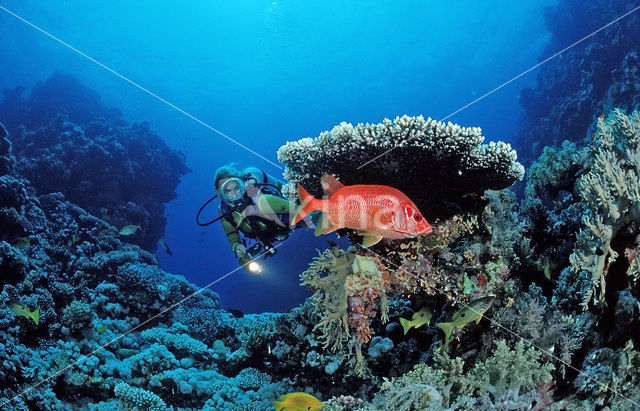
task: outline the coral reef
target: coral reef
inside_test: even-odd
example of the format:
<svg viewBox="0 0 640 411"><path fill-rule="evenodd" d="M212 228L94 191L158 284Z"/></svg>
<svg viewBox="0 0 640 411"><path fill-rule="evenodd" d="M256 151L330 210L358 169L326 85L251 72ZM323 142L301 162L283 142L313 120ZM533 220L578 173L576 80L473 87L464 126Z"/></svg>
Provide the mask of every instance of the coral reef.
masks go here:
<svg viewBox="0 0 640 411"><path fill-rule="evenodd" d="M503 143L483 145L480 130L406 116L378 124L341 125L315 138L288 143L278 152L291 183L301 183L319 196L319 176L327 171L350 183L378 183L399 187L428 211L435 230L427 235L398 241L382 241L373 249L333 247L320 252L299 279L315 294L290 312L252 314L237 318L222 309L218 296L160 268L150 251L164 228L163 203L171 198L185 163L144 126L124 124L116 110L103 108L98 96L58 73L23 99L19 91L8 92L0 107L9 119L0 129L0 271L0 407L4 409L267 410L282 395L300 391L317 397L328 411L396 410L539 409L561 410L632 409L640 407L640 234L640 113L615 109L598 118L602 102L590 101L572 118L569 107L531 133L567 128L574 141L547 148L529 168L522 198L505 188L523 177L513 149ZM613 54L624 59L611 79L620 85L599 85L613 97L639 101L631 86L633 49L621 36L629 26L610 29L601 40L592 39L592 52L601 56L603 39L621 39ZM454 330L448 345L438 323L447 322L487 295L493 303L481 317ZM539 88L531 102L549 101L536 115L544 117L562 101L576 101L575 81L563 88ZM92 171L119 169L115 185L104 189L122 191L103 211L86 191L105 182ZM569 19L561 11L589 17L595 8L567 0L550 9L548 21ZM148 228L138 239L117 236L117 228L136 216L145 216ZM429 311L431 319L405 331L398 320ZM38 322L16 312L14 302L40 312ZM579 133L597 121L597 134L581 146ZM142 168L154 171L124 185L123 179ZM555 42L566 38L573 25L554 29ZM393 150L359 171L360 161ZM101 158L105 168L79 172ZM551 63L541 79L566 63ZM562 73L574 80L592 74ZM602 16L619 11L617 4Z"/></svg>

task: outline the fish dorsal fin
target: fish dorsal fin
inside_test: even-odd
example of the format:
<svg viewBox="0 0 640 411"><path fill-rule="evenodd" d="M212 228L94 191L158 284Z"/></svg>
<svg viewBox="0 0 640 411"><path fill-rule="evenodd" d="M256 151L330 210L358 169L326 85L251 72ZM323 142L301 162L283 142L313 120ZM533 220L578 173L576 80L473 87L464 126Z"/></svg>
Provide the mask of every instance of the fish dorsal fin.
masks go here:
<svg viewBox="0 0 640 411"><path fill-rule="evenodd" d="M327 214L322 214L319 218L316 224L316 227L314 231L315 237L320 235L329 233L338 229L339 227L331 223L326 215Z"/></svg>
<svg viewBox="0 0 640 411"><path fill-rule="evenodd" d="M362 245L365 249L376 244L380 241L383 237L377 234L368 232L364 232L359 234L363 236L363 240Z"/></svg>
<svg viewBox="0 0 640 411"><path fill-rule="evenodd" d="M336 192L345 186L341 183L334 177L328 174L326 174L321 177L321 184L323 188L324 192L326 196L330 197Z"/></svg>

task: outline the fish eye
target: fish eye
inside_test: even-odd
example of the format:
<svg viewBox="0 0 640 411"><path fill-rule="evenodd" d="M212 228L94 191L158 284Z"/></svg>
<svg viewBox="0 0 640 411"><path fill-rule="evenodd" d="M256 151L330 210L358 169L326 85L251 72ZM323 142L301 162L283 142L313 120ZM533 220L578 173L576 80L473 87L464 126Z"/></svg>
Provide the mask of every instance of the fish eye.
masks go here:
<svg viewBox="0 0 640 411"><path fill-rule="evenodd" d="M461 317L464 317L466 314L465 313L461 313Z"/></svg>
<svg viewBox="0 0 640 411"><path fill-rule="evenodd" d="M414 217L416 221L419 221L421 218L421 216L419 215L417 215Z"/></svg>

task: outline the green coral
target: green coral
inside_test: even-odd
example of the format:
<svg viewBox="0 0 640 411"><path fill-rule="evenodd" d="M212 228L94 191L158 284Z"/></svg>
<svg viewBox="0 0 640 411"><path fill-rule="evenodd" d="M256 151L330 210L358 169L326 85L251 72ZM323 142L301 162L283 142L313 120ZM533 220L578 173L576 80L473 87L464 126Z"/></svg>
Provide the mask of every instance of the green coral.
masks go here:
<svg viewBox="0 0 640 411"><path fill-rule="evenodd" d="M461 410L486 406L494 409L498 405L513 409L531 404L532 393L538 382L551 380L552 365L541 360L542 354L533 347L526 349L523 340L518 341L512 349L505 340L498 340L491 356L484 360L477 362L468 372L464 373L465 362L459 358L450 358L444 349L434 351L435 367L424 364L417 364L413 370L402 376L384 382L381 390L366 410L389 409L402 409L406 410L423 409L448 409ZM388 404L392 404L392 408L385 408Z"/></svg>
<svg viewBox="0 0 640 411"><path fill-rule="evenodd" d="M347 277L352 274L351 264L353 259L353 255L341 249L335 248L326 250L313 260L308 269L300 275L301 284L315 291L311 299L314 305L315 313L319 314L321 319L314 327L320 331L324 347L335 351L342 347L345 339L350 336L348 316L347 285Z"/></svg>
<svg viewBox="0 0 640 411"><path fill-rule="evenodd" d="M74 331L78 331L88 327L91 323L93 313L91 305L87 304L87 303L75 300L65 308L63 322L69 328Z"/></svg>
<svg viewBox="0 0 640 411"><path fill-rule="evenodd" d="M165 410L168 408L162 398L152 392L139 388L131 386L128 384L121 382L115 386L114 391L115 396L118 397L122 405L128 409L136 409L140 411L156 411Z"/></svg>
<svg viewBox="0 0 640 411"><path fill-rule="evenodd" d="M245 389L257 389L261 388L270 384L272 379L270 375L251 367L242 369L234 379L235 384L239 387Z"/></svg>
<svg viewBox="0 0 640 411"><path fill-rule="evenodd" d="M202 355L206 353L208 348L207 345L193 338L186 334L174 334L163 328L153 328L142 332L141 337L147 341L156 341L167 346L175 351L184 355Z"/></svg>
<svg viewBox="0 0 640 411"><path fill-rule="evenodd" d="M618 258L618 252L612 248L612 242L621 229L633 223L640 223L640 114L636 111L628 116L616 108L606 119L599 119L597 137L591 147L592 159L584 175L578 180L577 185L582 200L587 206L587 211L582 220L583 227L578 234L575 247L569 259L574 273L587 272L592 280L590 287L585 293L582 304L585 309L592 300L597 305L603 304L606 286L606 276L609 265Z"/></svg>
<svg viewBox="0 0 640 411"><path fill-rule="evenodd" d="M241 348L249 355L257 351L273 338L276 330L275 323L275 316L264 313L259 315L247 315L240 319L236 322L235 331L236 336L241 344Z"/></svg>
<svg viewBox="0 0 640 411"><path fill-rule="evenodd" d="M526 349L524 341L520 339L512 349L505 340L498 340L492 356L483 362L477 363L468 375L468 383L481 391L488 391L495 401L513 400L522 394L534 389L538 381L549 381L551 377L551 372L554 368L553 364L541 361L542 354L540 350L532 346Z"/></svg>

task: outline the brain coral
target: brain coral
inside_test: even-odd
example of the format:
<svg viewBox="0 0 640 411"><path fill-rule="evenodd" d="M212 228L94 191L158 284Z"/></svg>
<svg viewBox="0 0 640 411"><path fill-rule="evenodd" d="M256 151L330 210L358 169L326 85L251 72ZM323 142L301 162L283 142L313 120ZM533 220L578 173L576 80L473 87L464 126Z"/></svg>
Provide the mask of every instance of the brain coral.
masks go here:
<svg viewBox="0 0 640 411"><path fill-rule="evenodd" d="M332 174L345 184L386 184L400 189L414 201L425 215L431 217L451 214L472 205L473 194L480 194L487 189L503 189L524 177L524 167L516 161L516 154L510 145L502 142L485 144L480 127L465 127L418 116L412 117L405 115L394 120L384 119L382 123L353 125L344 122L329 131L322 132L317 138L306 138L287 143L278 150L278 158L286 167L284 175L289 182L303 185L312 195L321 195L320 177L326 173Z"/></svg>

